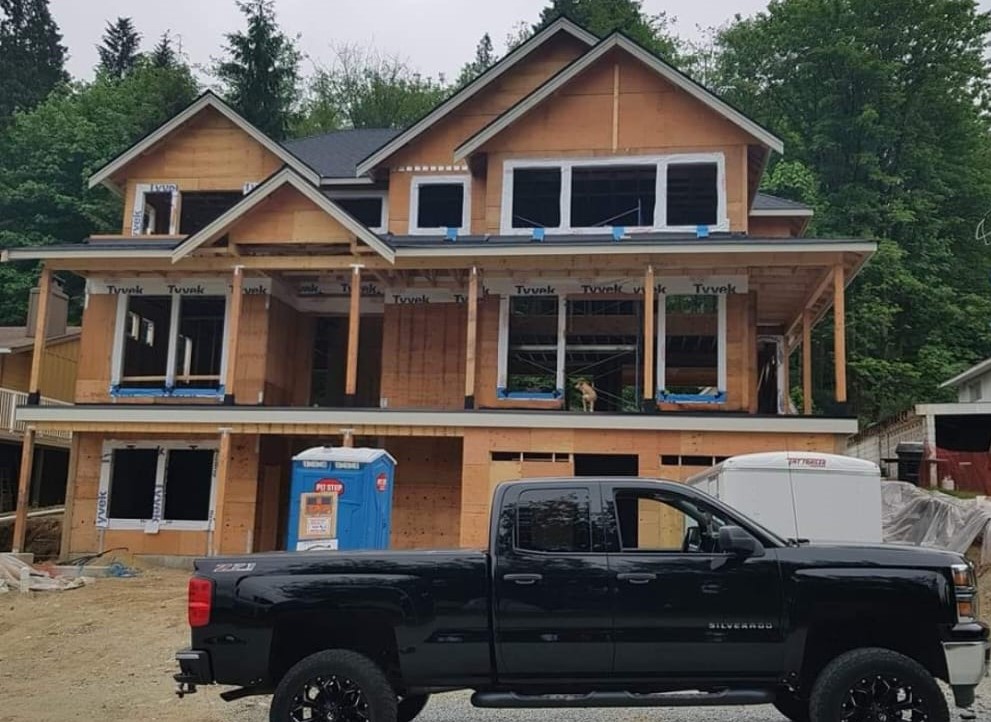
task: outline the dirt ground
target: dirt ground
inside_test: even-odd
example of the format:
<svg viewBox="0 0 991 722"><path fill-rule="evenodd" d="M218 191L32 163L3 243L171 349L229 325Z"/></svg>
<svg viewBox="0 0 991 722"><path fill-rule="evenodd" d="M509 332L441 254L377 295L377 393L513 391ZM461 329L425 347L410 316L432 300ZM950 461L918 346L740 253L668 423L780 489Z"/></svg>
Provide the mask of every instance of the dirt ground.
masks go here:
<svg viewBox="0 0 991 722"><path fill-rule="evenodd" d="M219 688L207 688L180 701L173 693L174 652L187 643L186 608L187 572L164 569L145 569L139 577L126 579L100 578L93 585L63 592L9 593L0 596L0 722L61 722L65 720L199 722L267 719L268 697L259 697L227 704L218 698ZM991 610L991 570L982 575L982 615L987 619Z"/></svg>

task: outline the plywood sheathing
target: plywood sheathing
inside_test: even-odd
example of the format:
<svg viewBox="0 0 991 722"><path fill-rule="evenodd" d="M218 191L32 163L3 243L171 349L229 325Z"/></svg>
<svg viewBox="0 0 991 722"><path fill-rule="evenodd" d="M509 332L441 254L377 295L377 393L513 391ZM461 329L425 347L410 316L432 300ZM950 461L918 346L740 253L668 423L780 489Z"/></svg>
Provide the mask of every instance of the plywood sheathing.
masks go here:
<svg viewBox="0 0 991 722"><path fill-rule="evenodd" d="M264 402L271 405L290 406L309 406L312 371L315 317L298 312L282 301L273 297L270 301L268 335L264 389Z"/></svg>
<svg viewBox="0 0 991 722"><path fill-rule="evenodd" d="M418 439L386 438L384 446L397 460L393 499L391 546L398 549L451 548L459 545L462 456L461 439L427 437Z"/></svg>
<svg viewBox="0 0 991 722"><path fill-rule="evenodd" d="M260 244L277 246L284 244L329 245L349 248L353 237L339 222L294 187L287 185L277 190L235 222L228 232L229 241L239 247Z"/></svg>

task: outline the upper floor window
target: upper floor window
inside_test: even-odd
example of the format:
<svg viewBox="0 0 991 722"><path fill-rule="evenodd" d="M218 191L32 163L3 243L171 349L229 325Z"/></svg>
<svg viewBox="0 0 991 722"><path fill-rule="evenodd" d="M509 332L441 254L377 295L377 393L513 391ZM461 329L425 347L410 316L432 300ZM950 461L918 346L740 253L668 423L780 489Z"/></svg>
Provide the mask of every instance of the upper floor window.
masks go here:
<svg viewBox="0 0 991 722"><path fill-rule="evenodd" d="M468 176L421 176L412 178L410 209L410 226L409 230L411 234L445 234L450 229L455 229L460 233L468 233L470 225L470 211L469 180Z"/></svg>
<svg viewBox="0 0 991 722"><path fill-rule="evenodd" d="M191 192L185 191L180 194L180 216L179 233L183 235L189 235L200 231L234 206L242 199L244 194L239 191L213 191Z"/></svg>
<svg viewBox="0 0 991 722"><path fill-rule="evenodd" d="M358 221L375 232L387 232L387 205L386 192L341 191L326 194L330 199Z"/></svg>
<svg viewBox="0 0 991 722"><path fill-rule="evenodd" d="M657 352L659 398L663 400L690 402L720 402L725 400L726 381L726 295L682 295L663 295L659 298Z"/></svg>
<svg viewBox="0 0 991 722"><path fill-rule="evenodd" d="M178 185L173 183L137 184L135 192L131 229L132 235L189 235L200 231L240 201L244 195L242 191L180 191Z"/></svg>
<svg viewBox="0 0 991 722"><path fill-rule="evenodd" d="M526 235L536 228L552 229L564 233L607 233L615 226L634 231L695 231L700 225L714 231L729 231L726 205L725 159L722 153L662 155L602 159L516 160L505 161L501 233Z"/></svg>

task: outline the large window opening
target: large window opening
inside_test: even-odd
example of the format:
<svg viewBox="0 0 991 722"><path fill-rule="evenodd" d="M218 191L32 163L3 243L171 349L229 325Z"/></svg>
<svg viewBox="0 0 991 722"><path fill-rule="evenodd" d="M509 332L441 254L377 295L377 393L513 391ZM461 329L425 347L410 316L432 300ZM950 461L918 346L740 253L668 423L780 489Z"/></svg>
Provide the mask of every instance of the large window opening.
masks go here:
<svg viewBox="0 0 991 722"><path fill-rule="evenodd" d="M662 396L673 401L713 400L721 399L724 394L722 359L725 344L724 311L725 297L712 295L668 295L663 297L664 311L664 353L659 355L663 363Z"/></svg>
<svg viewBox="0 0 991 722"><path fill-rule="evenodd" d="M713 163L697 163L693 164L670 164L667 169L667 226L711 226L717 224L718 208L717 165Z"/></svg>
<svg viewBox="0 0 991 722"><path fill-rule="evenodd" d="M345 390L348 331L348 318L339 316L328 316L315 318L314 338L311 377L311 405L323 407L342 407L348 403ZM383 325L383 316L366 316L360 318L357 384L354 402L356 406L364 408L380 407L381 395Z"/></svg>
<svg viewBox="0 0 991 722"><path fill-rule="evenodd" d="M384 229L386 224L384 216L384 200L381 196L361 197L341 197L331 196L332 201L365 226L371 229Z"/></svg>
<svg viewBox="0 0 991 722"><path fill-rule="evenodd" d="M581 392L575 385L583 381L590 383L596 391L595 411L638 411L640 403L640 368L642 361L642 301L631 299L623 300L569 299L567 305L567 327L565 343L565 367L568 391L568 408L578 410L583 408Z"/></svg>
<svg viewBox="0 0 991 722"><path fill-rule="evenodd" d="M141 520L151 519L153 515L157 469L159 452L157 448L124 449L114 449L111 458L111 474L109 495L108 516L112 519Z"/></svg>
<svg viewBox="0 0 991 722"><path fill-rule="evenodd" d="M467 230L469 223L468 219L467 180L428 180L415 178L412 185L413 195L411 211L411 232L443 232L449 229Z"/></svg>
<svg viewBox="0 0 991 722"><path fill-rule="evenodd" d="M209 517L210 498L215 452L211 449L171 449L168 453L165 476L164 493L164 519L169 520L196 521L207 521Z"/></svg>
<svg viewBox="0 0 991 722"><path fill-rule="evenodd" d="M561 168L518 168L513 171L512 223L513 228L554 228L561 225Z"/></svg>
<svg viewBox="0 0 991 722"><path fill-rule="evenodd" d="M183 297L176 300L179 305L179 328L178 333L175 386L180 387L220 387L220 379L226 303L223 297Z"/></svg>
<svg viewBox="0 0 991 722"><path fill-rule="evenodd" d="M557 296L515 296L509 298L509 316L508 321L509 353L505 393L526 395L533 398L557 398L559 389L557 369L558 357L559 300Z"/></svg>
<svg viewBox="0 0 991 722"><path fill-rule="evenodd" d="M169 342L172 296L130 296L126 298L127 307L125 321L123 359L121 384L134 388L157 388L165 385L168 369L168 346Z"/></svg>
<svg viewBox="0 0 991 722"><path fill-rule="evenodd" d="M610 227L615 226L648 227L654 225L657 167L652 166L611 166L575 167L572 171L571 210L571 225L575 228Z"/></svg>
<svg viewBox="0 0 991 722"><path fill-rule="evenodd" d="M236 191L222 191L194 192L184 191L181 196L181 203L179 233L185 235L189 235L200 231L235 205L243 198L243 193Z"/></svg>
<svg viewBox="0 0 991 722"><path fill-rule="evenodd" d="M151 234L166 235L170 233L173 196L172 192L150 192L144 194L144 217L142 227L142 234Z"/></svg>

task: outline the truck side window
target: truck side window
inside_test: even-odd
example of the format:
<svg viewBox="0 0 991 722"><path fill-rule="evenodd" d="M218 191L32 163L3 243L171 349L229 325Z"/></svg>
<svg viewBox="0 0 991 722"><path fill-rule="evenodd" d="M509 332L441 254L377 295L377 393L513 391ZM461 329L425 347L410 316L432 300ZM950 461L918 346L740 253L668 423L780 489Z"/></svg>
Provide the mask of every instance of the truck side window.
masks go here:
<svg viewBox="0 0 991 722"><path fill-rule="evenodd" d="M688 502L676 503L655 496L649 492L619 490L615 495L615 506L617 514L621 547L623 551L688 552L711 553L718 552L718 529L726 523L722 519Z"/></svg>
<svg viewBox="0 0 991 722"><path fill-rule="evenodd" d="M539 490L535 489L521 492L517 506L516 547L521 550L542 552L571 553L589 552L591 548L589 493L587 489L555 489Z"/></svg>

